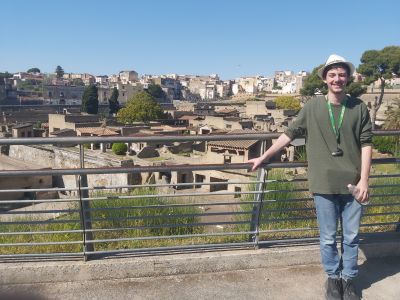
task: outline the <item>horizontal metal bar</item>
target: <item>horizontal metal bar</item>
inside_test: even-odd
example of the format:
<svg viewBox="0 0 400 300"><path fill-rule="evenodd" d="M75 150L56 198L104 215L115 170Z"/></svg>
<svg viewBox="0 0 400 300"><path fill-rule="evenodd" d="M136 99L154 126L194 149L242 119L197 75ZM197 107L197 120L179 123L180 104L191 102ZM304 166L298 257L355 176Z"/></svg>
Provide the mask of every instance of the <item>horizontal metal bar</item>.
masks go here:
<svg viewBox="0 0 400 300"><path fill-rule="evenodd" d="M291 221L308 220L317 220L316 216L312 216L314 217L299 217L281 218L263 218L259 221L262 222L269 223L276 222Z"/></svg>
<svg viewBox="0 0 400 300"><path fill-rule="evenodd" d="M74 220L55 220L37 221L16 221L0 222L0 225L26 225L43 224L41 225L50 224L55 224L74 223L78 223L82 222L78 219Z"/></svg>
<svg viewBox="0 0 400 300"><path fill-rule="evenodd" d="M400 131L398 130L375 130L373 131L372 131L374 136L398 136L400 135Z"/></svg>
<svg viewBox="0 0 400 300"><path fill-rule="evenodd" d="M71 234L77 233L81 233L84 231L80 229L76 229L78 230L69 230L51 231L39 231L17 232L0 232L0 236L5 236L24 235L35 235L54 234L62 234L73 233Z"/></svg>
<svg viewBox="0 0 400 300"><path fill-rule="evenodd" d="M22 243L16 243L0 244L0 247L9 247L36 246L41 246L60 245L66 245L83 244L83 241L69 241L67 242L40 242Z"/></svg>
<svg viewBox="0 0 400 300"><path fill-rule="evenodd" d="M400 208L400 202L396 202L398 203L380 203L376 204L372 203L369 203L366 208L370 207L374 207L389 206L399 206Z"/></svg>
<svg viewBox="0 0 400 300"><path fill-rule="evenodd" d="M27 200L1 200L0 203L1 204L23 203L33 203L31 204L38 203L48 203L67 202L77 202L81 199L75 198L65 198L63 199L53 199Z"/></svg>
<svg viewBox="0 0 400 300"><path fill-rule="evenodd" d="M396 184L384 184L374 185L370 185L369 188L376 189L380 188L393 187L398 187L400 191L400 183Z"/></svg>
<svg viewBox="0 0 400 300"><path fill-rule="evenodd" d="M158 252L173 251L203 249L223 249L236 248L240 246L253 246L255 242L238 242L234 243L230 243L212 244L188 245L174 246L167 247L145 248L120 249L116 250L102 251L90 251L84 252L89 255L94 254L105 254L128 253L133 253L137 252L144 253L151 253Z"/></svg>
<svg viewBox="0 0 400 300"><path fill-rule="evenodd" d="M190 238L204 237L219 236L226 236L245 235L254 234L255 232L250 231L246 231L244 232L229 232L217 233L195 234L174 235L166 236L148 236L144 237L126 238L109 239L95 240L86 240L87 243L104 243L111 242L132 241L152 240L165 239L169 239Z"/></svg>
<svg viewBox="0 0 400 300"><path fill-rule="evenodd" d="M369 178L387 178L396 177L400 177L400 174L376 174L374 175L370 175Z"/></svg>
<svg viewBox="0 0 400 300"><path fill-rule="evenodd" d="M236 163L232 164L206 164L198 165L194 164L186 165L147 166L121 167L116 167L75 169L47 169L25 170L0 170L0 177L36 176L57 175L74 175L107 174L130 173L157 172L168 171L188 171L211 170L239 170L237 169L249 170L253 165L249 163ZM289 168L306 167L308 163L300 162L291 162L289 163L265 163L261 166L269 169L276 168ZM373 159L373 163L386 164L400 163L400 158L382 158L378 159Z"/></svg>
<svg viewBox="0 0 400 300"><path fill-rule="evenodd" d="M9 177L32 176L61 175L75 175L108 174L131 173L158 172L166 171L170 172L173 171L177 172L182 171L194 171L225 170L249 170L252 166L252 164L246 163L236 163L232 164L203 164L199 165L194 164L188 165L140 166L126 167L111 167L89 168L79 169L81 168L67 169L43 169L21 170L0 170L0 177ZM275 163L263 164L262 167L275 168L295 168L307 165L304 163L291 162L293 163Z"/></svg>
<svg viewBox="0 0 400 300"><path fill-rule="evenodd" d="M269 233L286 232L290 232L307 231L315 231L320 229L317 227L304 227L302 228L289 228L281 229L263 230L259 230L259 233Z"/></svg>
<svg viewBox="0 0 400 300"><path fill-rule="evenodd" d="M313 201L313 198L311 197L305 197L303 198L298 198L280 199L266 199L262 202L282 203L285 202L300 202L309 201Z"/></svg>
<svg viewBox="0 0 400 300"><path fill-rule="evenodd" d="M73 213L81 211L79 210L36 210L28 211L14 210L11 210L7 211L1 212L1 214L6 215L11 215L30 214L41 214L58 213Z"/></svg>
<svg viewBox="0 0 400 300"><path fill-rule="evenodd" d="M260 245L273 244L289 243L306 242L315 242L319 241L319 237L304 237L300 238L290 238L284 239L286 238L275 240L260 240L259 243Z"/></svg>
<svg viewBox="0 0 400 300"><path fill-rule="evenodd" d="M362 223L361 222L360 227L369 227L382 226L395 225L399 224L399 221L395 221L393 222L388 222L372 223Z"/></svg>
<svg viewBox="0 0 400 300"><path fill-rule="evenodd" d="M250 181L246 182L240 181L231 181L227 182L204 182L182 183L156 184L152 184L144 185L146 184L136 185L129 185L107 186L81 187L79 190L79 188L36 188L28 189L24 188L16 189L4 189L0 190L0 193L23 192L49 192L66 191L70 191L89 190L87 191L96 190L125 189L142 188L146 188L169 187L173 187L177 186L179 187L190 186L197 185L195 186L201 185L203 186L208 185L212 186L216 185L237 184L241 184L245 185L261 183L257 181ZM273 179L271 182L275 182Z"/></svg>
<svg viewBox="0 0 400 300"><path fill-rule="evenodd" d="M56 252L54 253L46 253L26 254L9 254L3 255L5 254L0 255L0 259L6 259L11 258L15 259L20 258L42 258L61 257L77 257L82 256L86 253L82 252L69 252L71 253L65 252Z"/></svg>
<svg viewBox="0 0 400 300"><path fill-rule="evenodd" d="M103 208L91 208L87 211L102 211L123 210L137 209L156 208L165 208L186 207L192 207L209 206L232 205L253 204L258 202L256 201L236 201L232 202L208 202L190 203L178 204L152 205L130 206L111 207Z"/></svg>
<svg viewBox="0 0 400 300"><path fill-rule="evenodd" d="M310 190L306 189L286 189L278 190L280 189L274 190L269 189L267 190L262 191L265 193L286 193L303 192L307 192Z"/></svg>
<svg viewBox="0 0 400 300"><path fill-rule="evenodd" d="M171 198L188 197L192 196L195 197L204 196L208 196L215 195L213 196L230 195L255 194L262 193L259 191L250 191L232 192L228 192L218 191L216 192L203 192L187 193L165 194L159 195L161 194L128 195L118 196L119 195L114 195L98 197L82 198L83 199L73 198L68 199L32 200L2 200L0 203L8 204L13 203L30 203L69 202L76 202L81 200L85 201L108 200L126 199L157 198Z"/></svg>
<svg viewBox="0 0 400 300"><path fill-rule="evenodd" d="M263 214L268 213L272 213L279 212L283 213L288 212L307 211L314 211L315 209L314 207L308 208L309 207L301 208L288 208L274 209L270 209L266 206L264 206L262 212Z"/></svg>
<svg viewBox="0 0 400 300"><path fill-rule="evenodd" d="M393 194L371 194L369 195L370 199L372 196L372 198L377 197L389 197L400 196L400 193L397 193Z"/></svg>
<svg viewBox="0 0 400 300"><path fill-rule="evenodd" d="M73 137L51 138L42 138L38 137L34 138L16 138L0 139L0 145L34 145L41 144L39 145L50 144L75 144L100 143L125 143L148 142L187 142L212 141L247 140L265 140L277 138L282 134L279 133L256 133L236 134L214 135L178 135L156 136L126 137L122 136L114 137Z"/></svg>
<svg viewBox="0 0 400 300"><path fill-rule="evenodd" d="M399 215L400 217L400 211L397 211L393 212L387 212L375 213L371 213L363 214L363 217L371 217L376 216L393 215Z"/></svg>
<svg viewBox="0 0 400 300"><path fill-rule="evenodd" d="M244 211L240 212L226 212L204 213L182 214L160 215L156 215L136 216L132 217L112 218L93 218L92 216L91 220L85 220L89 222L100 221L121 221L136 220L169 219L181 218L198 217L221 216L246 215L250 215L254 212L250 211Z"/></svg>
<svg viewBox="0 0 400 300"><path fill-rule="evenodd" d="M277 138L283 133L261 133L253 132L255 133L215 135L179 135L157 136L126 137L122 136L116 137L71 137L49 138L42 138L38 137L34 138L16 138L0 139L0 145L24 145L47 144L76 144L99 143L117 143L150 142L170 142L171 140L175 142L183 142L194 141L192 142L207 141L246 140L268 140ZM396 136L400 135L400 131L396 130L387 130L383 131L374 131L373 134L377 136Z"/></svg>
<svg viewBox="0 0 400 300"><path fill-rule="evenodd" d="M262 192L258 191L254 191L234 192L228 192L219 191L215 192L206 192L188 193L166 194L155 194L157 195L151 194L140 195L122 196L114 196L116 195L110 196L100 197L82 198L83 201L109 200L116 199L114 200L121 199L141 199L150 198L148 199L155 198L171 198L188 197L211 196L231 195L250 194L258 194Z"/></svg>
<svg viewBox="0 0 400 300"><path fill-rule="evenodd" d="M175 224L165 224L162 226L155 226L157 225L149 226L135 226L131 227L111 228L90 229L86 229L86 232L106 232L119 231L134 230L155 229L171 228L188 227L196 227L220 225L229 225L248 224L251 222L249 221L236 221L232 222L226 221L223 221L219 222L207 222L197 223Z"/></svg>
<svg viewBox="0 0 400 300"><path fill-rule="evenodd" d="M48 192L67 191L77 191L80 189L76 188L22 188L18 189L4 189L0 190L0 193L11 192Z"/></svg>

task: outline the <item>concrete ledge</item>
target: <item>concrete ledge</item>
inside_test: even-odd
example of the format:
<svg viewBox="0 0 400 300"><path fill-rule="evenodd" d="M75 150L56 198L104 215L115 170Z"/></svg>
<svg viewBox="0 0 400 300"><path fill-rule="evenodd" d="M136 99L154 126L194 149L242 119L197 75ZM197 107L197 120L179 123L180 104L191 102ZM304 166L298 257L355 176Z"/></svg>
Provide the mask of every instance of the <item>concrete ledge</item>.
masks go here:
<svg viewBox="0 0 400 300"><path fill-rule="evenodd" d="M52 261L30 262L12 262L0 264L0 284L15 284L83 281L92 280L121 279L182 274L208 273L222 271L226 271L293 266L298 265L305 265L320 264L319 245L314 245L301 246L279 247L254 250L240 250L155 256L116 258L90 261L86 262L80 261ZM392 240L385 242L362 244L360 248L360 262L372 258L387 256L400 256L400 241L397 234L397 240Z"/></svg>

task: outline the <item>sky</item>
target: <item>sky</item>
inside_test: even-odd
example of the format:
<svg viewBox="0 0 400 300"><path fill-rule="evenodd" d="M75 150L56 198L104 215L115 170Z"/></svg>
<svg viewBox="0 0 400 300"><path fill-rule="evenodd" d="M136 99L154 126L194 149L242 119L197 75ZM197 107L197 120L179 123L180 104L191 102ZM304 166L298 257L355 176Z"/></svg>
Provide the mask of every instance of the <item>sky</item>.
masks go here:
<svg viewBox="0 0 400 300"><path fill-rule="evenodd" d="M338 0L334 1L312 0L114 0L71 0L65 1L43 0L0 0L0 72L20 72L36 66L43 72L53 72L58 64L68 73L89 73L95 75L111 75L123 70L135 70L140 75L183 74L204 75L217 74L224 80L247 76L271 76L277 70L308 71L325 62L328 56L333 53L343 56L357 66L364 51L372 49L379 50L387 46L400 45L400 0Z"/></svg>

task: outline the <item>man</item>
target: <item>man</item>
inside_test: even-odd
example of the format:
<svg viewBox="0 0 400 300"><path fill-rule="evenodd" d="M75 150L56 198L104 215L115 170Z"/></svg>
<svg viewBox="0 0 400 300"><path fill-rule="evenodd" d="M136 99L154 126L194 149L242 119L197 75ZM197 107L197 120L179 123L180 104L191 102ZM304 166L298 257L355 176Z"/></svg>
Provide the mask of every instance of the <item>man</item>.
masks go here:
<svg viewBox="0 0 400 300"><path fill-rule="evenodd" d="M252 170L257 169L263 162L267 162L276 153L297 137L305 135L308 165L309 188L313 195L317 213L318 224L320 232L320 248L322 264L328 277L326 285L326 299L360 299L356 293L352 282L359 272L357 264L359 240L358 234L362 210L361 203L368 202L368 184L372 152L372 140L371 123L367 107L361 100L345 95L345 88L354 71L354 65L338 55L332 54L318 73L328 87L328 95L315 97L306 103L295 120L289 127L265 153L259 157L248 161L253 164ZM341 219L342 235L342 249L340 257L337 249L336 240L337 223ZM356 185L359 190L356 200L348 191L347 184Z"/></svg>

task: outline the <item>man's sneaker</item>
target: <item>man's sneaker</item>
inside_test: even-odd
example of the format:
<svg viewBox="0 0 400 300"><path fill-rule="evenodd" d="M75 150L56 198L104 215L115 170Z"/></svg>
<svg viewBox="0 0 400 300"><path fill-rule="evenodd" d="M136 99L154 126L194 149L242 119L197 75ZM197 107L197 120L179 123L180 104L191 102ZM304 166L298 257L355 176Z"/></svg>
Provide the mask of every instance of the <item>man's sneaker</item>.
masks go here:
<svg viewBox="0 0 400 300"><path fill-rule="evenodd" d="M343 278L342 280L343 292L343 300L357 300L362 299L357 294L353 283L352 280L347 280L346 282Z"/></svg>
<svg viewBox="0 0 400 300"><path fill-rule="evenodd" d="M342 300L342 280L340 279L328 278L327 282L326 283L326 299L329 300Z"/></svg>

